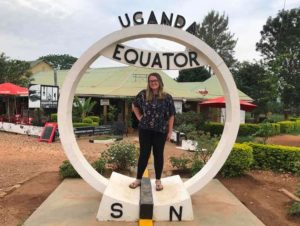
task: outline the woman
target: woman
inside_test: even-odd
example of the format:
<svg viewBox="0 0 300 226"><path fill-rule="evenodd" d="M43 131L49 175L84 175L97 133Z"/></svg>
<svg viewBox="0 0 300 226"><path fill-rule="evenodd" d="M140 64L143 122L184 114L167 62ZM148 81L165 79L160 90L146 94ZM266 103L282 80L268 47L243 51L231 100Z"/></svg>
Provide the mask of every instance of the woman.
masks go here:
<svg viewBox="0 0 300 226"><path fill-rule="evenodd" d="M133 189L141 185L141 179L148 162L151 152L152 147L153 149L154 161L154 165L156 177L156 190L159 191L163 189L163 186L160 180L163 168L164 158L163 153L166 140L170 140L173 129L175 110L174 103L171 95L163 91L163 87L164 85L161 76L157 73L151 73L148 77L148 82L147 89L139 92L132 105L132 109L134 113L139 121L139 133L140 153L138 163L138 167L136 180L128 186Z"/></svg>

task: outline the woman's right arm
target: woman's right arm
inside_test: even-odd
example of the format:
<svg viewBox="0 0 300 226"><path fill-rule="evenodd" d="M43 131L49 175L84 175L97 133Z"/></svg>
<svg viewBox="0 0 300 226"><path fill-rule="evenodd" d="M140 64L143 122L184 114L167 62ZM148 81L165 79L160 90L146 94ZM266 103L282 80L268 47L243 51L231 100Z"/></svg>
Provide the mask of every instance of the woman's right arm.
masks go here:
<svg viewBox="0 0 300 226"><path fill-rule="evenodd" d="M141 122L142 115L139 109L140 108L137 108L133 103L132 105L132 111L133 111L135 115L139 122L140 120Z"/></svg>

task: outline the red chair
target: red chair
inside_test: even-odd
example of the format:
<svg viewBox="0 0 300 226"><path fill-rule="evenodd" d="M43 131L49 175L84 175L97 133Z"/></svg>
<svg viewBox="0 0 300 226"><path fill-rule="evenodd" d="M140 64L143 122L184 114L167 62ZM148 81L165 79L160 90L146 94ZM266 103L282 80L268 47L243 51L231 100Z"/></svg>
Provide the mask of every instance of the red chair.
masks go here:
<svg viewBox="0 0 300 226"><path fill-rule="evenodd" d="M32 125L33 118L31 117L29 117L28 121L28 125Z"/></svg>
<svg viewBox="0 0 300 226"><path fill-rule="evenodd" d="M19 124L21 123L21 115L20 114L16 114L14 117L14 123Z"/></svg>

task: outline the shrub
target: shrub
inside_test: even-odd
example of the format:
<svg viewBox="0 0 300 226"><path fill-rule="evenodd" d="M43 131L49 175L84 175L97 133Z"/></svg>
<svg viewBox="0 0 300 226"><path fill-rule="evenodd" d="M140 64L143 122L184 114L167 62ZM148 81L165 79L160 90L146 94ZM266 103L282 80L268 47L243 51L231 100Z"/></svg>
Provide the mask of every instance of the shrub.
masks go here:
<svg viewBox="0 0 300 226"><path fill-rule="evenodd" d="M200 114L193 111L188 111L190 112L185 112L176 114L175 116L174 127L177 127L181 125L182 124L187 124L185 125L191 124L195 126L198 130L200 125L202 120L201 121L201 116Z"/></svg>
<svg viewBox="0 0 300 226"><path fill-rule="evenodd" d="M225 163L221 169L220 174L225 177L230 177L239 176L244 174L251 169L250 168L250 167L253 162L253 156L252 149L249 145L245 144L235 144L230 154Z"/></svg>
<svg viewBox="0 0 300 226"><path fill-rule="evenodd" d="M122 141L112 144L106 151L102 153L101 157L107 162L105 163L111 164L112 168L115 170L126 170L130 168L128 167L134 166L136 165L137 157L137 149L134 144L132 144Z"/></svg>
<svg viewBox="0 0 300 226"><path fill-rule="evenodd" d="M57 113L54 113L50 115L50 118L51 122L57 122Z"/></svg>
<svg viewBox="0 0 300 226"><path fill-rule="evenodd" d="M171 164L173 168L176 168L182 170L182 169L186 169L188 168L187 165L187 163L188 165L191 161L192 160L184 155L179 156L181 157L175 157L173 156L169 158L171 159L169 159Z"/></svg>
<svg viewBox="0 0 300 226"><path fill-rule="evenodd" d="M248 143L253 149L253 153L254 161L252 167L257 169L270 170L277 172L285 172L300 173L300 148L296 147L283 146L279 145L266 145L254 143Z"/></svg>
<svg viewBox="0 0 300 226"><path fill-rule="evenodd" d="M99 158L99 159L92 163L92 166L98 173L103 174L105 170L105 166L106 162L103 158Z"/></svg>
<svg viewBox="0 0 300 226"><path fill-rule="evenodd" d="M255 136L258 136L263 137L263 143L265 144L268 138L274 135L275 131L273 128L275 127L270 123L266 122L267 123L262 123L260 126L259 130L255 133Z"/></svg>
<svg viewBox="0 0 300 226"><path fill-rule="evenodd" d="M205 124L203 128L203 131L210 133L213 136L220 136L222 134L224 127L225 126L221 123L217 123L212 122Z"/></svg>
<svg viewBox="0 0 300 226"><path fill-rule="evenodd" d="M296 132L300 132L300 120L296 120L295 123L295 130Z"/></svg>
<svg viewBox="0 0 300 226"><path fill-rule="evenodd" d="M192 171L192 175L194 175L200 171L204 166L205 165L203 161L199 159L195 159L192 163L191 170Z"/></svg>
<svg viewBox="0 0 300 226"><path fill-rule="evenodd" d="M273 135L277 135L280 134L280 124L278 123L271 123L273 131Z"/></svg>
<svg viewBox="0 0 300 226"><path fill-rule="evenodd" d="M236 140L236 143L253 142L255 139L255 137L253 136L238 136Z"/></svg>
<svg viewBox="0 0 300 226"><path fill-rule="evenodd" d="M118 108L116 106L110 105L109 105L108 109L107 118L109 122L114 122L117 118L118 112Z"/></svg>
<svg viewBox="0 0 300 226"><path fill-rule="evenodd" d="M248 123L244 124L241 124L239 128L238 136L249 136L253 135L260 129L260 125L259 124L255 124Z"/></svg>
<svg viewBox="0 0 300 226"><path fill-rule="evenodd" d="M273 121L271 122L277 122L285 120L284 119L284 115L282 114L275 114L277 113L273 114L269 116L269 120Z"/></svg>
<svg viewBox="0 0 300 226"><path fill-rule="evenodd" d="M75 128L82 127L93 126L91 124L80 122L75 122L77 123L73 123L73 127Z"/></svg>
<svg viewBox="0 0 300 226"><path fill-rule="evenodd" d="M184 123L182 124L177 127L176 126L176 130L177 130L185 134L187 134L191 132L196 130L196 128L194 124L186 124Z"/></svg>
<svg viewBox="0 0 300 226"><path fill-rule="evenodd" d="M96 116L89 116L88 118L92 119L92 121L97 123L100 124L100 117Z"/></svg>
<svg viewBox="0 0 300 226"><path fill-rule="evenodd" d="M92 124L93 122L93 120L89 117L87 117L82 120L83 123Z"/></svg>
<svg viewBox="0 0 300 226"><path fill-rule="evenodd" d="M59 173L62 178L80 178L80 176L69 161L67 160L65 160L61 166L59 168ZM99 158L99 159L92 163L91 165L98 173L103 174L105 170L105 163L106 163L104 159L103 158Z"/></svg>
<svg viewBox="0 0 300 226"><path fill-rule="evenodd" d="M300 202L293 202L291 206L290 206L288 210L288 214L291 216L300 216Z"/></svg>
<svg viewBox="0 0 300 226"><path fill-rule="evenodd" d="M59 168L59 173L62 178L79 178L80 176L68 160L65 160L61 166Z"/></svg>
<svg viewBox="0 0 300 226"><path fill-rule="evenodd" d="M294 129L295 131L295 122L289 121L282 121L277 123L280 124L280 133L284 134L285 133L291 133Z"/></svg>
<svg viewBox="0 0 300 226"><path fill-rule="evenodd" d="M91 126L95 126L93 127L99 126L99 123L95 122L92 122Z"/></svg>
<svg viewBox="0 0 300 226"><path fill-rule="evenodd" d="M81 123L82 122L80 117L76 116L77 115L72 115L72 122L75 123Z"/></svg>
<svg viewBox="0 0 300 226"><path fill-rule="evenodd" d="M194 132L188 134L188 139L194 140L196 143L196 151L194 155L193 159L199 159L205 164L209 159L213 153L218 143L219 139L220 138L216 136L212 136L208 133L206 133L202 131L196 132L198 131L194 131Z"/></svg>

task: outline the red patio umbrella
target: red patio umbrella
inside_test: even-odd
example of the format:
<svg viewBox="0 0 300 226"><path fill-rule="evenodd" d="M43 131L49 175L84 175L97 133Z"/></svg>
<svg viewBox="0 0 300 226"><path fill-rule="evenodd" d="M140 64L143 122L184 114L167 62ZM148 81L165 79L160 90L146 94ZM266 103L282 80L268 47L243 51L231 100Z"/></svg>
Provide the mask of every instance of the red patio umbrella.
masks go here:
<svg viewBox="0 0 300 226"><path fill-rule="evenodd" d="M200 106L211 107L224 108L225 106L225 101L224 97L219 97L215 98L209 99L198 104L202 105ZM256 105L246 101L240 100L240 106L241 110L248 111L250 111L257 107L256 106Z"/></svg>
<svg viewBox="0 0 300 226"><path fill-rule="evenodd" d="M0 85L0 95L17 96L28 96L28 89L11 83L3 83L1 84ZM9 103L9 99L8 97L7 114L8 112L9 122L10 120ZM15 106L16 104L16 98L15 100Z"/></svg>
<svg viewBox="0 0 300 226"><path fill-rule="evenodd" d="M24 96L28 96L28 89L11 83L4 83L0 84L0 95L11 95Z"/></svg>

